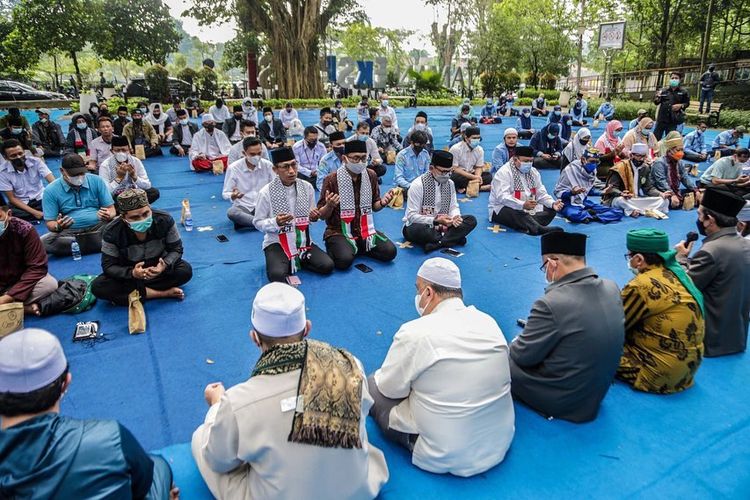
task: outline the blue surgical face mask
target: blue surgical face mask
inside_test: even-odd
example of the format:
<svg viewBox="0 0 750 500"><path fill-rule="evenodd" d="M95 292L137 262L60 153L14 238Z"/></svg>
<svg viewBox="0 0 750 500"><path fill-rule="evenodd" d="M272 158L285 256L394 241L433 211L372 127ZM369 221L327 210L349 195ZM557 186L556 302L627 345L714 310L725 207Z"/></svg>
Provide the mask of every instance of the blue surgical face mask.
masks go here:
<svg viewBox="0 0 750 500"><path fill-rule="evenodd" d="M670 82L669 81L671 87L675 87L679 86L680 82L680 80L678 79L671 79Z"/></svg>
<svg viewBox="0 0 750 500"><path fill-rule="evenodd" d="M555 134L548 133L547 136L549 140L553 140L556 136Z"/></svg>
<svg viewBox="0 0 750 500"><path fill-rule="evenodd" d="M519 165L518 170L523 174L529 174L532 168L532 163L530 162L523 162Z"/></svg>
<svg viewBox="0 0 750 500"><path fill-rule="evenodd" d="M7 218L1 223L0 224L0 237L3 235L6 230L9 223L9 217L5 217Z"/></svg>
<svg viewBox="0 0 750 500"><path fill-rule="evenodd" d="M360 134L358 137L359 140L365 142L366 142L369 137L369 135L367 134Z"/></svg>
<svg viewBox="0 0 750 500"><path fill-rule="evenodd" d="M476 139L470 139L470 143L472 148L475 148L480 145L481 139Z"/></svg>
<svg viewBox="0 0 750 500"><path fill-rule="evenodd" d="M16 135L20 135L23 131L23 128L21 127L12 127L11 130L12 134Z"/></svg>
<svg viewBox="0 0 750 500"><path fill-rule="evenodd" d="M561 116L561 111L554 111L555 115L557 116Z"/></svg>
<svg viewBox="0 0 750 500"><path fill-rule="evenodd" d="M133 231L141 233L145 233L151 226L153 221L153 216L149 214L149 217L140 221L128 222L128 224Z"/></svg>
<svg viewBox="0 0 750 500"><path fill-rule="evenodd" d="M588 162L584 164L584 169L590 174L596 171L597 167L598 167L598 163L592 162Z"/></svg>
<svg viewBox="0 0 750 500"><path fill-rule="evenodd" d="M571 126L572 126L572 120L567 120L566 123L566 125Z"/></svg>
<svg viewBox="0 0 750 500"><path fill-rule="evenodd" d="M84 122L80 123L76 123L76 127L80 130L84 130L87 128L87 124Z"/></svg>

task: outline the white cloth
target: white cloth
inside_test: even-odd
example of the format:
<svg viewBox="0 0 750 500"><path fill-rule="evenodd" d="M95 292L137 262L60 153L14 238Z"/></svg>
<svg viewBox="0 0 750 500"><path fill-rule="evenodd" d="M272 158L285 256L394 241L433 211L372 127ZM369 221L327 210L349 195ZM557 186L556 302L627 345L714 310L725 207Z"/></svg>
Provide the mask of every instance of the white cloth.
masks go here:
<svg viewBox="0 0 750 500"><path fill-rule="evenodd" d="M292 120L298 119L298 113L296 109L293 109L289 112L286 111L286 107L279 112L279 119L281 120L282 124L285 128L290 128Z"/></svg>
<svg viewBox="0 0 750 500"><path fill-rule="evenodd" d="M258 375L229 389L220 401L209 409L205 422L193 434L192 445L193 455L200 471L215 498L233 499L256 499L295 500L303 498L320 499L346 498L351 499L373 499L388 479L388 469L382 452L367 441L366 418L373 401L364 380L362 390L360 433L362 448L329 448L289 442L288 439L295 411L282 411L282 402L296 399L300 374L299 370L279 375Z"/></svg>
<svg viewBox="0 0 750 500"><path fill-rule="evenodd" d="M591 132L585 127L583 127L572 137L562 152L563 156L567 158L568 162L572 162L580 158L587 147L591 146L590 141L585 145L581 144L579 140L587 137L591 140Z"/></svg>
<svg viewBox="0 0 750 500"><path fill-rule="evenodd" d="M412 455L413 464L430 472L469 476L483 472L502 461L514 436L514 410L511 396L508 346L501 330L493 318L472 306L466 307L460 298L450 298L441 302L430 314L404 324L396 334L383 364L374 374L377 387L384 396L394 399L407 398L391 410L388 426L404 433L419 434Z"/></svg>
<svg viewBox="0 0 750 500"><path fill-rule="evenodd" d="M261 159L258 165L251 170L248 166L244 157L228 165L225 175L222 192L222 197L226 200L231 200L232 191L236 188L243 196L232 201L233 206L238 206L243 207L252 212L255 209L258 199L259 192L277 175L273 172L273 165L267 160Z"/></svg>
<svg viewBox="0 0 750 500"><path fill-rule="evenodd" d="M192 140L193 136L189 126L180 124L178 126L182 127L182 141L181 145L184 146L191 146L192 144Z"/></svg>
<svg viewBox="0 0 750 500"><path fill-rule="evenodd" d="M374 163L378 164L383 162L382 158L378 150L377 142L369 136L365 142L367 150L368 158L368 165ZM352 141L359 140L356 134L355 134L346 139L346 142Z"/></svg>
<svg viewBox="0 0 750 500"><path fill-rule="evenodd" d="M117 188L131 188L136 187L144 190L153 187L143 164L139 159L129 154L128 163L133 165L137 179L132 179L128 173L119 184L116 180L116 175L117 161L112 155L99 166L99 176L106 184L110 192L114 192Z"/></svg>
<svg viewBox="0 0 750 500"><path fill-rule="evenodd" d="M398 120L394 107L389 106L385 107L381 106L377 109L379 109L379 115L381 123L382 123L384 115L390 117L392 121L392 126L397 133L399 131Z"/></svg>
<svg viewBox="0 0 750 500"><path fill-rule="evenodd" d="M221 108L217 108L216 105L210 105L208 113L211 114L219 126L225 121L232 117L232 114L227 105L223 105Z"/></svg>
<svg viewBox="0 0 750 500"><path fill-rule="evenodd" d="M406 211L403 220L407 226L414 224L433 224L434 215L425 215L421 214L424 188L423 185L422 174L411 183L408 192L408 197ZM454 217L461 214L457 203L455 187L452 181L449 181L451 188L451 198L449 216ZM435 207L440 207L441 199L441 190L439 184L435 190Z"/></svg>
<svg viewBox="0 0 750 500"><path fill-rule="evenodd" d="M228 156L228 164L233 163L238 160L245 157L245 156L242 144L242 140L237 143L231 146ZM261 155L263 159L270 161L270 156L267 148L265 144L261 143L261 147L262 151Z"/></svg>
<svg viewBox="0 0 750 500"><path fill-rule="evenodd" d="M495 174L492 181L488 207L488 218L491 220L494 213L499 213L502 208L506 206L515 210L523 210L523 205L525 201L532 198L531 192L527 183L524 175L521 175L521 179L524 189L519 200L515 196L513 176L512 169L516 167L509 161L502 166ZM538 171L532 167L531 174L534 177L536 185L536 195L534 198L538 203L532 213L537 213L542 211L544 207L551 208L554 203L553 197L547 192L540 175Z"/></svg>
<svg viewBox="0 0 750 500"><path fill-rule="evenodd" d="M266 185L261 190L259 194L253 222L256 229L264 233L264 237L262 245L263 249L274 243L279 243L279 239L278 235L280 229L273 214L271 203L270 186ZM285 186L288 205L291 214L295 213L297 196L295 186ZM310 211L315 208L314 189L308 189ZM308 182L297 178L297 183Z"/></svg>
<svg viewBox="0 0 750 500"><path fill-rule="evenodd" d="M192 144L189 153L189 157L191 161L197 158L200 153L206 155L208 159L215 159L221 156L227 156L231 148L231 144L225 134L216 127L211 136L203 127L192 137Z"/></svg>
<svg viewBox="0 0 750 500"><path fill-rule="evenodd" d="M465 141L461 141L450 148L450 152L453 156L453 166L461 168L473 174L475 168L479 167L484 168L484 152L481 146L471 149Z"/></svg>
<svg viewBox="0 0 750 500"><path fill-rule="evenodd" d="M658 210L665 214L669 212L670 204L670 200L659 197L642 197L627 199L621 197L617 197L612 200L611 207L623 209L623 210L628 217L636 210L643 214L648 210Z"/></svg>
<svg viewBox="0 0 750 500"><path fill-rule="evenodd" d="M27 154L25 157L26 167L23 172L17 172L9 161L0 157L0 192L8 191L13 193L16 198L25 203L27 203L32 200L42 200L44 188L43 180L52 173L42 159Z"/></svg>
<svg viewBox="0 0 750 500"><path fill-rule="evenodd" d="M241 120L235 118L235 127L234 132L230 138L229 138L231 142L236 142L242 139L242 135L241 131L242 127L241 124Z"/></svg>

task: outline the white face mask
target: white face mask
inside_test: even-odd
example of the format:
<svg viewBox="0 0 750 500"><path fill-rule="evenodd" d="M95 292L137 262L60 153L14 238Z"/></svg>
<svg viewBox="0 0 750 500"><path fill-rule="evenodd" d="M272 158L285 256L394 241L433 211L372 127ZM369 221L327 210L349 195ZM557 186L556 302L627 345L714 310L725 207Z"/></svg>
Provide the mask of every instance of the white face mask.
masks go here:
<svg viewBox="0 0 750 500"><path fill-rule="evenodd" d="M85 174L83 175L72 177L67 177L67 182L71 185L77 187L81 187L84 182L85 178Z"/></svg>
<svg viewBox="0 0 750 500"><path fill-rule="evenodd" d="M422 123L418 123L414 125L414 129L418 131L422 131L425 130L426 126L426 125Z"/></svg>
<svg viewBox="0 0 750 500"><path fill-rule="evenodd" d="M273 116L271 115L265 115L264 118L266 122L272 122L273 118Z"/></svg>
<svg viewBox="0 0 750 500"><path fill-rule="evenodd" d="M355 174L360 174L364 171L366 167L366 163L364 162L360 162L356 163L352 162L347 162L346 165L347 169L351 172Z"/></svg>
<svg viewBox="0 0 750 500"><path fill-rule="evenodd" d="M630 272L634 275L638 275L640 271L638 269L631 266L630 261L628 261L627 266Z"/></svg>
<svg viewBox="0 0 750 500"><path fill-rule="evenodd" d="M426 308L426 306L422 307L420 305L422 294L424 293L424 289L423 292L416 295L415 298L415 307L417 312L420 317L424 315L424 312Z"/></svg>
<svg viewBox="0 0 750 500"><path fill-rule="evenodd" d="M382 131L385 133L390 133L391 131L391 127L382 126Z"/></svg>
<svg viewBox="0 0 750 500"><path fill-rule="evenodd" d="M261 157L260 155L251 155L253 156L248 156L247 159L251 165L257 166L260 163Z"/></svg>
<svg viewBox="0 0 750 500"><path fill-rule="evenodd" d="M189 121L188 119L181 119L180 121L181 125L188 125Z"/></svg>
<svg viewBox="0 0 750 500"><path fill-rule="evenodd" d="M547 267L545 267L545 281L547 285L553 284L555 281L556 268L554 271L553 271L551 279L548 279L547 276L547 270L549 265L549 261L548 260Z"/></svg>
<svg viewBox="0 0 750 500"><path fill-rule="evenodd" d="M127 153L121 152L117 152L113 154L113 155L115 159L118 163L122 163L126 162L129 158L129 154Z"/></svg>

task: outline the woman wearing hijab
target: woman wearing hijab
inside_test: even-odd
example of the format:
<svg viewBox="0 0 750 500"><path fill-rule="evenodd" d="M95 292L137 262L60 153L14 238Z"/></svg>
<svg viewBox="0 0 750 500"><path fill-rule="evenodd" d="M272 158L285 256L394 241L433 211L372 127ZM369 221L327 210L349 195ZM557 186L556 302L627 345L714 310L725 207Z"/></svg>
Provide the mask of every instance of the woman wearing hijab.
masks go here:
<svg viewBox="0 0 750 500"><path fill-rule="evenodd" d="M572 128L573 122L572 115L568 114L564 114L560 121L561 131L560 135L566 145L570 140L572 133Z"/></svg>
<svg viewBox="0 0 750 500"><path fill-rule="evenodd" d="M556 105L553 107L553 111L549 114L548 119L548 123L560 123L562 118L562 109L560 105Z"/></svg>
<svg viewBox="0 0 750 500"><path fill-rule="evenodd" d="M664 157L667 152L667 147L666 145L667 141L679 139L682 140L682 136L680 132L676 131L670 131L662 140L658 141L657 153L655 154L659 157Z"/></svg>
<svg viewBox="0 0 750 500"><path fill-rule="evenodd" d="M654 159L654 154L658 148L658 142L653 132L654 124L654 120L648 117L643 117L634 128L628 131L625 135L622 141L623 149L623 156L627 157L630 153L632 146L637 143L646 144L648 148L647 163L649 163Z"/></svg>
<svg viewBox="0 0 750 500"><path fill-rule="evenodd" d="M599 166L597 173L600 179L606 179L609 169L616 163L620 161L620 156L624 147L618 135L623 131L623 126L619 120L612 120L606 124L605 132L596 142L595 147L601 153Z"/></svg>
<svg viewBox="0 0 750 500"><path fill-rule="evenodd" d="M589 129L583 126L568 143L564 149L562 154L563 158L563 168L574 161L580 158L587 147L589 147L591 143L591 133Z"/></svg>

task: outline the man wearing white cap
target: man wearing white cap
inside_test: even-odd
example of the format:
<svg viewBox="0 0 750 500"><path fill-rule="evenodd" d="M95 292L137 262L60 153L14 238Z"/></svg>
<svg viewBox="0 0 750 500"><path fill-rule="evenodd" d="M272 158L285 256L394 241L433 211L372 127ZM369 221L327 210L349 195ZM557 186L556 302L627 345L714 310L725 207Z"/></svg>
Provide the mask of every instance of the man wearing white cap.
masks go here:
<svg viewBox="0 0 750 500"><path fill-rule="evenodd" d="M412 451L412 463L427 471L467 477L484 472L503 460L514 436L514 412L510 390L508 346L500 328L490 316L463 302L460 271L454 263L444 258L432 258L424 262L417 273L415 305L420 318L404 324L395 335L383 365L368 380L375 403L370 412L386 436Z"/></svg>
<svg viewBox="0 0 750 500"><path fill-rule="evenodd" d="M627 216L634 217L645 215L656 218L664 218L669 209L671 195L667 193L661 193L654 185L651 180L650 167L647 162L648 146L642 143L636 143L631 147L629 159L624 159L614 165L609 171L602 197L602 204L616 208L622 208Z"/></svg>
<svg viewBox="0 0 750 500"><path fill-rule="evenodd" d="M198 171L208 171L212 170L212 162L219 159L223 164L224 171L227 167L228 155L231 148L231 143L224 132L215 128L216 124L215 118L209 113L202 114L202 129L197 132L192 138L192 142L189 154L191 170Z"/></svg>
<svg viewBox="0 0 750 500"><path fill-rule="evenodd" d="M498 169L508 162L513 155L518 141L518 131L512 127L505 129L503 142L499 144L495 148L492 155L491 170L491 174L494 175Z"/></svg>
<svg viewBox="0 0 750 500"><path fill-rule="evenodd" d="M312 324L306 319L304 295L291 286L275 282L262 287L253 300L250 337L262 352L249 380L226 391L221 383L209 384L204 393L210 407L205 421L193 435L192 450L199 469L212 494L220 499L272 498L276 499L331 498L363 499L376 497L389 476L383 453L369 443L365 423L367 413L373 403L360 362L348 352L321 342L307 339Z"/></svg>
<svg viewBox="0 0 750 500"><path fill-rule="evenodd" d="M58 339L48 332L38 329L23 329L0 340L0 414L2 421L0 442L0 498L146 498L178 498L180 490L172 487L172 470L162 457L148 455L128 430L115 421L71 419L60 415L60 401L72 382L67 361Z"/></svg>

